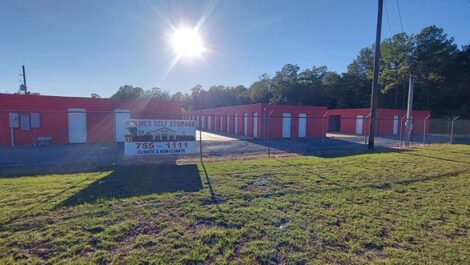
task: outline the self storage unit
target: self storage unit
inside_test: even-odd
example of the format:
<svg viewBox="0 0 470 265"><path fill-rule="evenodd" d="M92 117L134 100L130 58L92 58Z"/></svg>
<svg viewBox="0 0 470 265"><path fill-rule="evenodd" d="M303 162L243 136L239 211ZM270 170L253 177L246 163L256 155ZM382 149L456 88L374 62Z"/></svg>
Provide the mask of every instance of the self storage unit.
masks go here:
<svg viewBox="0 0 470 265"><path fill-rule="evenodd" d="M185 113L185 118L195 120L203 130L239 135L250 137L266 139L269 137L274 138L292 138L315 137L322 137L322 118L328 108L324 107L264 104L254 104L207 109L195 111L190 111Z"/></svg>
<svg viewBox="0 0 470 265"><path fill-rule="evenodd" d="M126 133L125 122L128 118L181 119L181 108L178 103L167 101L143 100L121 100L94 98L88 98L32 95L0 94L0 146L43 145L48 145L82 143L104 143L123 142Z"/></svg>
<svg viewBox="0 0 470 265"><path fill-rule="evenodd" d="M356 135L368 135L368 130L370 122L370 109L366 108L362 108L358 109L329 109L326 114L328 118L328 132L337 133ZM406 110L400 109L377 109L377 136L397 136L405 130ZM414 110L412 113L413 124L412 133L416 135L421 135L428 132L429 124L430 112L422 110Z"/></svg>

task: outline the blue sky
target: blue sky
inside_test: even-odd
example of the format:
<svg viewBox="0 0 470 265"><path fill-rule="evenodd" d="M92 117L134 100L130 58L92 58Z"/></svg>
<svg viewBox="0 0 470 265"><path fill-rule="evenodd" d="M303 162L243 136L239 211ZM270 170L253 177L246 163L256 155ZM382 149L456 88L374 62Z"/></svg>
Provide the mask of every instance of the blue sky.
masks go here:
<svg viewBox="0 0 470 265"><path fill-rule="evenodd" d="M26 64L29 90L49 95L88 96L92 93L97 93L103 97L111 96L121 85L128 84L145 88L158 87L171 92L189 92L191 87L199 83L207 88L212 85L249 85L265 72L272 75L286 63L298 64L302 68L324 65L339 73L343 72L361 48L371 45L375 38L376 0L290 0L262 1L258 0L182 1L89 1L53 0L9 1L0 2L0 92L15 92L19 85L21 66ZM416 33L423 27L434 24L444 29L460 45L470 44L470 0L399 0L404 31L410 33ZM200 21L204 17L200 33L209 49L201 59L185 59L179 62L168 72L174 53L167 44L171 25L195 25ZM397 10L396 0L385 0L383 27L383 39L401 31Z"/></svg>

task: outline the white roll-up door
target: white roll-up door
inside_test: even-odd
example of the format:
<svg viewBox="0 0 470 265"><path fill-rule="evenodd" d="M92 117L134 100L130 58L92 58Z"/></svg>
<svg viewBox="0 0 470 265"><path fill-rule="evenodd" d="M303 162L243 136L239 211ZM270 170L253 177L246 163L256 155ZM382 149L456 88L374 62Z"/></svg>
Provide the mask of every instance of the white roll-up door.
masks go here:
<svg viewBox="0 0 470 265"><path fill-rule="evenodd" d="M307 131L307 114L304 113L300 113L298 119L298 137L306 137Z"/></svg>
<svg viewBox="0 0 470 265"><path fill-rule="evenodd" d="M355 129L356 135L362 135L363 133L363 126L364 120L363 115L357 115L356 118L356 131Z"/></svg>
<svg viewBox="0 0 470 265"><path fill-rule="evenodd" d="M248 114L246 113L244 113L243 128L244 136L248 136Z"/></svg>
<svg viewBox="0 0 470 265"><path fill-rule="evenodd" d="M258 113L254 113L253 116L253 137L257 138L258 136Z"/></svg>
<svg viewBox="0 0 470 265"><path fill-rule="evenodd" d="M291 137L291 113L283 113L282 116L282 136L283 138L287 138Z"/></svg>
<svg viewBox="0 0 470 265"><path fill-rule="evenodd" d="M116 109L115 112L115 138L116 142L124 142L125 140L125 136L128 132L126 125L126 121L130 119L130 111L126 109Z"/></svg>
<svg viewBox="0 0 470 265"><path fill-rule="evenodd" d="M86 143L87 141L87 129L86 110L84 109L69 109L68 112L68 133L69 143Z"/></svg>
<svg viewBox="0 0 470 265"><path fill-rule="evenodd" d="M239 114L235 113L234 118L234 130L235 134L238 134L238 115Z"/></svg>
<svg viewBox="0 0 470 265"><path fill-rule="evenodd" d="M393 135L397 135L398 133L398 129L399 119L397 115L395 115L393 119Z"/></svg>

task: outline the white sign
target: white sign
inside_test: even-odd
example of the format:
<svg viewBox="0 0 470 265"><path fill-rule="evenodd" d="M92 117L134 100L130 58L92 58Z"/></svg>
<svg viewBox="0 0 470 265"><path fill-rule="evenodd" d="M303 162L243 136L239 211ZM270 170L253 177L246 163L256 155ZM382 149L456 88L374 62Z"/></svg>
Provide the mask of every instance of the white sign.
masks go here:
<svg viewBox="0 0 470 265"><path fill-rule="evenodd" d="M126 121L126 129L124 149L124 155L148 155L171 154L187 154L196 152L196 144L195 139L196 123L192 120L164 120L142 119L130 119Z"/></svg>

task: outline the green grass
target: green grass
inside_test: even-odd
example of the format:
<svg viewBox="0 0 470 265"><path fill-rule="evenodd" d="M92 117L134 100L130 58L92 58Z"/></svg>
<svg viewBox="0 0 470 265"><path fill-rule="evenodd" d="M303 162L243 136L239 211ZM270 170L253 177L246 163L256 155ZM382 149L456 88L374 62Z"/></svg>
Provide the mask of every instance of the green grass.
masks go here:
<svg viewBox="0 0 470 265"><path fill-rule="evenodd" d="M326 158L304 156L274 159L264 159L206 163L207 177L201 165L117 168L113 171L75 174L0 178L0 264L58 264L98 263L155 264L227 264L339 264L470 264L470 146L436 146L426 149Z"/></svg>

